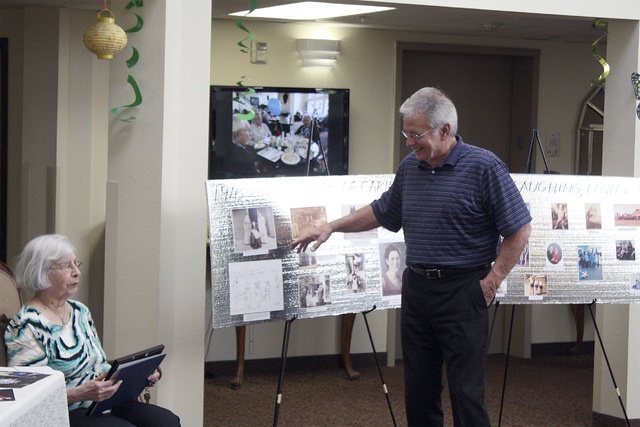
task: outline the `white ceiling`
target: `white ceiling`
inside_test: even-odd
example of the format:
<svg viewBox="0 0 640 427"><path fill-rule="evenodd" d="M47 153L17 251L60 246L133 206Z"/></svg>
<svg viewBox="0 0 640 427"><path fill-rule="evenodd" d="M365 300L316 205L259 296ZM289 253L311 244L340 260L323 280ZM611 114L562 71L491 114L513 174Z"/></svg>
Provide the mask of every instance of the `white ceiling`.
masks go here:
<svg viewBox="0 0 640 427"><path fill-rule="evenodd" d="M575 42L593 42L605 32L601 29L592 28L593 18L570 18L545 15L522 14L474 10L375 2L375 5L391 6L397 9L389 11L327 20L322 22L338 23L370 28L412 31L437 34L462 35L476 37L487 37ZM250 1L228 0L212 0L212 14L214 18L229 19L226 14L250 8ZM258 0L258 6L263 7L291 3L299 0ZM373 4L369 2L354 0L322 0L326 2L361 4ZM248 15L246 22L252 20Z"/></svg>
<svg viewBox="0 0 640 427"><path fill-rule="evenodd" d="M395 10L364 15L326 20L321 22L326 22L360 27L421 32L435 34L461 35L475 37L562 41L567 42L592 42L605 33L603 29L592 27L593 17L563 17L546 15L522 14L465 9L460 9L375 2L375 4L393 6ZM95 0L0 0L0 8L38 6L51 6L81 9L92 9L99 10L102 2ZM228 13L250 8L250 0L212 0L212 17L222 19L238 19L226 16ZM258 0L258 7L264 7L291 3L298 0ZM371 2L352 0L322 0L326 2L338 2L358 4L371 4ZM252 19L249 15L244 22L249 23Z"/></svg>

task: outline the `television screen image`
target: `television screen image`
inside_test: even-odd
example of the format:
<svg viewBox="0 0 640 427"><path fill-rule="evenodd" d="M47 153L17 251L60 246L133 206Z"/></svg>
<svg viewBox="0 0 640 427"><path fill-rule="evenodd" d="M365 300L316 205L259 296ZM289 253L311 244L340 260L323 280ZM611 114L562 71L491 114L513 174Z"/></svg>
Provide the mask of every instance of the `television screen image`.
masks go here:
<svg viewBox="0 0 640 427"><path fill-rule="evenodd" d="M349 89L339 89L255 87L250 90L237 86L211 86L210 103L209 179L320 175L346 175L348 170Z"/></svg>

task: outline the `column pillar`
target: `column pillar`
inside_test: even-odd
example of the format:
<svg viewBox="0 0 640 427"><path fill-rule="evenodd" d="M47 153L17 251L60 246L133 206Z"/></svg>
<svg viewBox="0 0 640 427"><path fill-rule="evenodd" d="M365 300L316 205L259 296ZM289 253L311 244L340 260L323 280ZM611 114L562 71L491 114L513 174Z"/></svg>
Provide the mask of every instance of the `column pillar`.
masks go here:
<svg viewBox="0 0 640 427"><path fill-rule="evenodd" d="M606 81L603 162L603 176L640 176L640 122L635 113L637 104L630 80L631 73L640 70L640 38L638 21L619 21L615 20L608 23L607 48L605 58L612 68ZM640 319L640 305L636 304L626 305L610 304L596 307L596 319L600 332L627 414L630 419L640 419L640 366L637 362L640 357L640 330L637 326ZM594 418L594 425L625 425L623 413L600 346L596 343L595 351L593 404Z"/></svg>
<svg viewBox="0 0 640 427"><path fill-rule="evenodd" d="M202 425L204 362L206 215L205 183L207 176L211 4L210 0L193 0L186 2L157 0L131 10L142 16L145 25L139 32L129 34L129 45L110 65L110 107L131 103L135 99L126 77L133 76L142 92L142 104L128 112L136 118L128 123L110 116L105 248L105 314L104 345L109 358L159 343L165 344L167 356L162 364L164 375L157 389L157 403L174 411L186 426ZM117 23L126 29L133 24L131 12L124 9L128 1L117 0L112 5ZM141 60L129 70L124 63L131 55L132 46L138 50Z"/></svg>

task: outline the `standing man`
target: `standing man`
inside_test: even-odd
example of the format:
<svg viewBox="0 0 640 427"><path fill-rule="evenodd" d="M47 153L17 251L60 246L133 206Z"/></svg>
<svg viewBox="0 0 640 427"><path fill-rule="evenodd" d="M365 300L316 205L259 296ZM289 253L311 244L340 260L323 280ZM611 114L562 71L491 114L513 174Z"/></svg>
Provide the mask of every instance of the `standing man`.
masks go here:
<svg viewBox="0 0 640 427"><path fill-rule="evenodd" d="M451 100L437 88L423 88L406 100L400 108L403 119L403 134L413 152L402 160L391 186L378 200L340 219L306 230L290 244L290 249L305 250L312 241L314 251L335 232L359 232L382 226L395 232L403 228L407 250L402 292L401 329L405 383L405 401L408 424L412 426L443 426L441 398L443 387L442 368L445 363L455 426L489 426L490 422L484 399L484 371L488 333L488 309L501 283L518 259L529 237L531 216L504 163L490 151L464 143L457 132L457 112ZM500 235L505 237L498 251Z"/></svg>

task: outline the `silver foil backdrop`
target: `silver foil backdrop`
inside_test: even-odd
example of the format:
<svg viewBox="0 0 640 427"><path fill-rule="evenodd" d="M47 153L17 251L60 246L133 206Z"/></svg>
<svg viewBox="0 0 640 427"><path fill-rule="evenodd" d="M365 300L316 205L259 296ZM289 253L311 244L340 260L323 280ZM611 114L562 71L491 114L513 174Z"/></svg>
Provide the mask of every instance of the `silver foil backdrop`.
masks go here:
<svg viewBox="0 0 640 427"><path fill-rule="evenodd" d="M336 233L313 254L300 256L287 248L300 225L294 222L308 217L315 221L332 221L380 196L391 184L394 175L356 175L350 176L264 178L208 181L206 187L208 200L212 290L213 328L219 328L261 322L333 315L399 307L400 297L383 297L381 290L381 270L386 270L379 252L379 243L402 241L402 234L379 229L374 233L363 233L361 237ZM640 277L640 266L635 257L635 247L640 241L640 179L632 178L554 175L533 175L511 174L532 214L532 231L527 250L509 275L498 297L503 304L633 303L640 302L640 285L634 290L634 279ZM347 277L348 263L358 259L358 273L366 283L366 291L353 289ZM252 247L246 233L262 235L262 246ZM323 283L324 305L315 301L318 283Z"/></svg>

